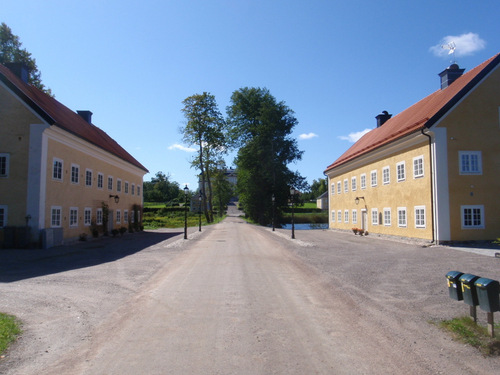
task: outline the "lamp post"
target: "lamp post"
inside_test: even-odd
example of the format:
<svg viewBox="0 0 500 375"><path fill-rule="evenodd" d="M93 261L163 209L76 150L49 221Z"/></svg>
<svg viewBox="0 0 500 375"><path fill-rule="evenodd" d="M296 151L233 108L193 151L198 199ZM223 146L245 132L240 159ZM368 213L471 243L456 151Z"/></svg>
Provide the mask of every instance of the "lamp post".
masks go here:
<svg viewBox="0 0 500 375"><path fill-rule="evenodd" d="M202 193L200 190L199 197L199 230L201 233L201 211L202 197Z"/></svg>
<svg viewBox="0 0 500 375"><path fill-rule="evenodd" d="M275 231L275 196L273 192L272 197L272 231Z"/></svg>
<svg viewBox="0 0 500 375"><path fill-rule="evenodd" d="M297 191L292 187L290 190L291 199L292 213L292 233L291 238L294 239L295 239L294 224L294 197Z"/></svg>
<svg viewBox="0 0 500 375"><path fill-rule="evenodd" d="M189 189L188 188L187 183L184 189L185 197L185 215L184 232L184 239L187 239L187 198Z"/></svg>

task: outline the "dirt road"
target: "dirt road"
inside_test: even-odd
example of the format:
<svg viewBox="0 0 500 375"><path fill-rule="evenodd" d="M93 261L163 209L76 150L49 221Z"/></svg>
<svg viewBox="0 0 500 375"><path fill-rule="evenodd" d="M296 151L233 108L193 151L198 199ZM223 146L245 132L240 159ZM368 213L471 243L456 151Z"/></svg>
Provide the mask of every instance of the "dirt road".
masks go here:
<svg viewBox="0 0 500 375"><path fill-rule="evenodd" d="M366 243L352 247L351 238L327 231L303 234L303 240L291 241L287 233L249 225L236 217L229 217L222 223L203 231L190 233L189 239L167 238L139 252L130 251L127 257L80 267L35 276L0 284L0 289L7 303L0 310L40 309L41 318L35 320L33 312L25 314L27 333L4 362L0 362L0 373L12 374L338 374L492 374L500 363L497 358L484 358L473 350L451 340L429 321L455 315L453 309L464 306L447 298L441 267L465 265L472 259L477 270L496 272L498 265L478 255L455 252L442 248L422 249L418 246L389 243L372 239L369 246L381 253L367 252ZM27 293L22 302L13 300L20 289ZM436 250L454 258L451 263L435 254ZM426 269L437 267L438 276L428 276ZM427 267L411 261L435 262ZM46 297L44 306L38 294L43 292ZM95 284L87 278L94 276Z"/></svg>

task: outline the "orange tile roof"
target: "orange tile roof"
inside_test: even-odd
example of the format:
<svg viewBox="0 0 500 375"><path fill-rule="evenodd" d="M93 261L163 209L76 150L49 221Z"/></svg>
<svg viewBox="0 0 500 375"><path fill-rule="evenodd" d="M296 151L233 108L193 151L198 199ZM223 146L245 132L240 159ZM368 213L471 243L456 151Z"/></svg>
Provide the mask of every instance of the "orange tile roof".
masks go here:
<svg viewBox="0 0 500 375"><path fill-rule="evenodd" d="M351 161L376 149L412 133L417 132L426 127L429 128L434 124L478 83L483 78L500 63L500 54L497 54L455 80L451 85L444 89L436 91L390 119L381 126L370 131L361 138L333 163L326 168L325 173L347 162Z"/></svg>
<svg viewBox="0 0 500 375"><path fill-rule="evenodd" d="M78 114L71 110L55 99L33 86L24 82L6 67L0 64L0 79L46 121L51 125L61 128L85 140L123 160L141 169L146 172L150 172L145 167L132 156L104 131L96 126L87 122Z"/></svg>

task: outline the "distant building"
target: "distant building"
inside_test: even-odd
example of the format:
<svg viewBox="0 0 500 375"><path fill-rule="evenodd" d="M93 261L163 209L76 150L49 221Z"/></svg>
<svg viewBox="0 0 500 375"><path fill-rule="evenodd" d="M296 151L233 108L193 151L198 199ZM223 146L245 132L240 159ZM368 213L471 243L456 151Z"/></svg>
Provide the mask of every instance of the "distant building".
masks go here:
<svg viewBox="0 0 500 375"><path fill-rule="evenodd" d="M393 117L386 110L377 116L377 127L365 135L326 169L325 173L328 177L330 201L329 206L329 228L350 229L355 226L374 233L422 239L439 243L453 241L487 240L498 238L500 231L500 200L496 198L500 189L500 54L493 57L466 73L455 63L440 73L441 88Z"/></svg>
<svg viewBox="0 0 500 375"><path fill-rule="evenodd" d="M149 171L103 131L91 123L92 112L88 111L73 112L61 103L26 82L27 72L23 66L14 63L9 68L0 64L0 247L22 246L42 240L45 248L91 234L91 226L103 224L106 220L106 204L109 209L108 230L128 225L141 220L143 176Z"/></svg>
<svg viewBox="0 0 500 375"><path fill-rule="evenodd" d="M328 200L329 192L327 191L322 194L316 199L317 208L321 209L322 210L328 210Z"/></svg>

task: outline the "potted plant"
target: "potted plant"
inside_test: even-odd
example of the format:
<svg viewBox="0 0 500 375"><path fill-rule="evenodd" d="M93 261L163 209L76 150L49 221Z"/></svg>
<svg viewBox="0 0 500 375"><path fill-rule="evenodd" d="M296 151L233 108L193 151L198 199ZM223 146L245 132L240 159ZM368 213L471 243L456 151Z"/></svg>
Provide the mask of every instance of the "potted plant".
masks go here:
<svg viewBox="0 0 500 375"><path fill-rule="evenodd" d="M358 232L358 228L352 228L353 233L356 235Z"/></svg>

